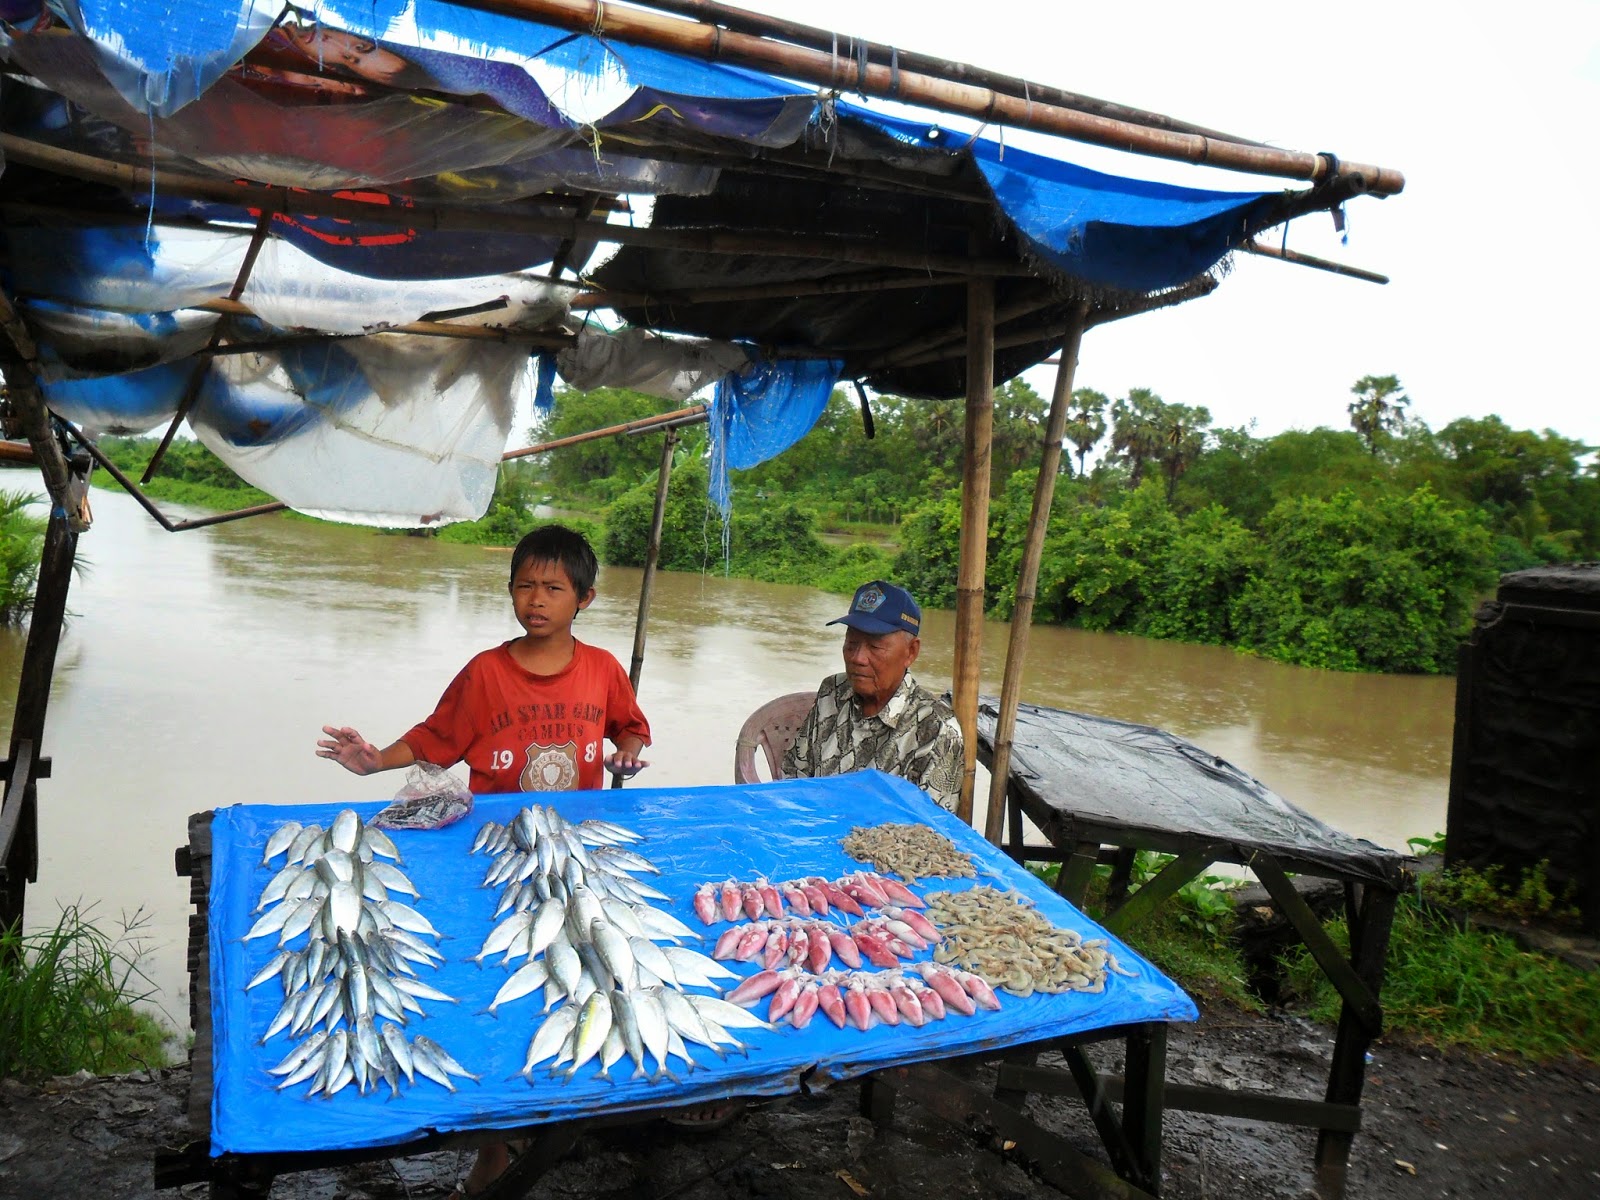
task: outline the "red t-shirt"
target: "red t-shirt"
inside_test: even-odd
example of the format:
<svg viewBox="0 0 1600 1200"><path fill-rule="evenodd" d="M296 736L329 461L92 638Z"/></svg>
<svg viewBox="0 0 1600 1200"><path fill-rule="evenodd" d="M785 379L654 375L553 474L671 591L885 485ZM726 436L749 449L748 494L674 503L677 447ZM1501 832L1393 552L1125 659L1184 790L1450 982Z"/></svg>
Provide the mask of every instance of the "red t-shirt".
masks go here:
<svg viewBox="0 0 1600 1200"><path fill-rule="evenodd" d="M516 664L506 643L476 655L452 681L429 718L401 736L418 760L446 767L465 760L470 768L469 790L478 794L530 791L592 790L604 786L604 739L636 735L649 742L649 727L627 678L616 659L606 651L575 641L572 661L555 675L537 675Z"/></svg>

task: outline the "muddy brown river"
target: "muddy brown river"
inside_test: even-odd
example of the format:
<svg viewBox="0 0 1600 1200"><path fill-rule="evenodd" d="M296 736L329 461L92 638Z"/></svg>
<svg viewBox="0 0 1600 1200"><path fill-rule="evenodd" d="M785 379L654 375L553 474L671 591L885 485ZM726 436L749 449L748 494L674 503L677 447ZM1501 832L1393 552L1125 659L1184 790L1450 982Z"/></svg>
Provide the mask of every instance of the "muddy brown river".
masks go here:
<svg viewBox="0 0 1600 1200"><path fill-rule="evenodd" d="M43 751L54 759L54 776L40 785L41 877L28 893L29 925L53 924L59 904L89 904L108 929L136 913L156 1001L178 1029L187 1026L187 883L172 872L189 814L233 803L350 802L388 798L402 776L355 777L312 754L321 724L348 724L383 745L430 711L445 684L472 653L515 634L504 584L509 553L272 516L187 533L165 534L122 492L94 492L95 527L80 539L81 576L74 581ZM1219 649L1040 626L1032 634L1023 699L1166 728L1235 763L1290 800L1346 831L1392 846L1443 828L1454 695L1452 679L1337 674L1282 666ZM666 573L657 579L640 699L656 733L642 785L730 783L736 732L751 709L777 694L814 687L838 665L839 630L824 627L847 600L811 589L723 578L712 563L706 575ZM603 569L596 603L578 618L577 634L629 662L640 571ZM916 674L938 690L950 684L953 613L929 612ZM997 692L1004 661L1006 625L985 628L983 688ZM14 697L24 635L0 632L0 695Z"/></svg>

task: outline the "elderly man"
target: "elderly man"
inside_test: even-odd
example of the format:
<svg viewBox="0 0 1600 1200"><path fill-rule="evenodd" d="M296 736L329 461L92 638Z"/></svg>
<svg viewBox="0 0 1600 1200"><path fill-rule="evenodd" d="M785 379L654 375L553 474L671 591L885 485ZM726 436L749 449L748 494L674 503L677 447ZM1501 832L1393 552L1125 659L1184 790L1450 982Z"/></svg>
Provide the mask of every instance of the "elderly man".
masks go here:
<svg viewBox="0 0 1600 1200"><path fill-rule="evenodd" d="M920 652L921 609L907 591L886 581L875 580L858 588L846 615L828 623L846 625L843 652L845 671L823 681L811 710L781 764L784 777L821 777L872 767L901 776L918 785L945 809L955 809L964 766L962 734L949 705L916 682L908 672Z"/></svg>

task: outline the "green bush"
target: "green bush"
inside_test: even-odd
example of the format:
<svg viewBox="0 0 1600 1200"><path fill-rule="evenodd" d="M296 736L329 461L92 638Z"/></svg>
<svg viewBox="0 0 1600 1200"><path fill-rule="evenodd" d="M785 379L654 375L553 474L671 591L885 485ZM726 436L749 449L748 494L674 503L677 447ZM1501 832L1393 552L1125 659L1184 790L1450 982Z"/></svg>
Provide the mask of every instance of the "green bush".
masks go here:
<svg viewBox="0 0 1600 1200"><path fill-rule="evenodd" d="M1562 1058L1570 1053L1600 1063L1600 973L1581 970L1550 956L1521 949L1510 937L1456 926L1426 910L1415 898L1403 895L1396 910L1382 995L1386 1028L1413 1034L1435 1043L1460 1045L1482 1053L1512 1052L1537 1061ZM1303 949L1286 958L1289 988L1313 1019L1330 1023L1338 1019L1339 998L1331 983ZM1326 926L1342 950L1348 947L1348 931L1342 918Z"/></svg>
<svg viewBox="0 0 1600 1200"><path fill-rule="evenodd" d="M45 519L25 511L38 497L21 492L0 491L0 624L17 625L23 622L32 610L46 526Z"/></svg>
<svg viewBox="0 0 1600 1200"><path fill-rule="evenodd" d="M134 938L143 919L137 914L127 922L119 937L108 936L77 907L66 907L53 930L24 936L13 929L0 930L0 1077L43 1078L85 1069L100 1074L166 1065L164 1047L169 1034L152 1018L134 1008L155 990L138 967L139 948Z"/></svg>

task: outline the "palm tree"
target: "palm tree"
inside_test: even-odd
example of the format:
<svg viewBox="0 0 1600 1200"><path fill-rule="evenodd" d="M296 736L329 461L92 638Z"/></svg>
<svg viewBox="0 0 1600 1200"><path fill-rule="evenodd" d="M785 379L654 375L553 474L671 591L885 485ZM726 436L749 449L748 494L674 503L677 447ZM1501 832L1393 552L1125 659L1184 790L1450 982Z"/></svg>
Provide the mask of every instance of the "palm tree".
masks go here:
<svg viewBox="0 0 1600 1200"><path fill-rule="evenodd" d="M1078 476L1084 475L1086 454L1104 437L1107 427L1104 413L1109 401L1105 395L1092 389L1078 389L1073 392L1073 400L1076 406L1069 414L1066 430L1066 436L1076 449L1078 462Z"/></svg>
<svg viewBox="0 0 1600 1200"><path fill-rule="evenodd" d="M1159 459L1163 442L1161 412L1166 406L1159 396L1145 388L1130 389L1127 396L1114 402L1112 409L1111 450L1117 460L1128 464L1130 469L1130 487L1137 488L1142 480L1146 467Z"/></svg>
<svg viewBox="0 0 1600 1200"><path fill-rule="evenodd" d="M1376 455L1381 437L1395 435L1405 426L1405 410L1411 401L1404 393L1396 375L1370 376L1361 377L1350 389L1357 398L1348 405L1351 426L1363 440L1371 454Z"/></svg>
<svg viewBox="0 0 1600 1200"><path fill-rule="evenodd" d="M1212 421L1209 410L1202 406L1190 406L1178 404L1164 404L1159 415L1161 434L1161 448L1157 456L1167 478L1166 496L1169 504L1173 498L1177 480L1195 461L1203 451L1206 434Z"/></svg>

